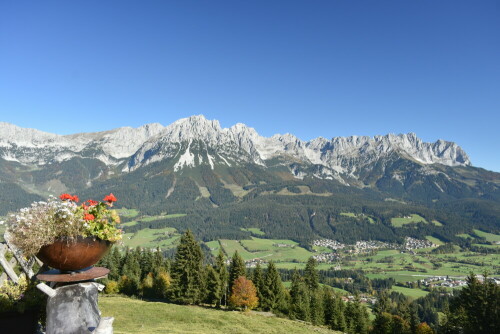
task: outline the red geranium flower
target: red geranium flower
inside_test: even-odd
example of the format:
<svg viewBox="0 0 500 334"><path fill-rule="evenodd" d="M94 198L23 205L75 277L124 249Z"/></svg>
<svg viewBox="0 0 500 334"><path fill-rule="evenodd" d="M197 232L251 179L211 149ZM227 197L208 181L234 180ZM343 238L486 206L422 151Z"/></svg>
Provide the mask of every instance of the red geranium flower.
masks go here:
<svg viewBox="0 0 500 334"><path fill-rule="evenodd" d="M89 208L89 206L84 203L82 203L82 207L84 210L88 210Z"/></svg>
<svg viewBox="0 0 500 334"><path fill-rule="evenodd" d="M94 215L86 213L85 215L84 213L84 220L89 220L87 221L93 220L95 219Z"/></svg>
<svg viewBox="0 0 500 334"><path fill-rule="evenodd" d="M61 194L59 198L62 200L72 200L73 198L73 196L69 194L65 193L66 194Z"/></svg>
<svg viewBox="0 0 500 334"><path fill-rule="evenodd" d="M104 197L103 201L107 202L110 205L112 205L112 203L117 201L116 197L111 193L110 194Z"/></svg>
<svg viewBox="0 0 500 334"><path fill-rule="evenodd" d="M94 200L87 200L88 205L91 206L95 206L100 202L98 202Z"/></svg>
<svg viewBox="0 0 500 334"><path fill-rule="evenodd" d="M78 196L73 196L69 194L66 193L61 195L60 196L59 198L64 201L64 200L75 201L73 202L78 202L79 200Z"/></svg>

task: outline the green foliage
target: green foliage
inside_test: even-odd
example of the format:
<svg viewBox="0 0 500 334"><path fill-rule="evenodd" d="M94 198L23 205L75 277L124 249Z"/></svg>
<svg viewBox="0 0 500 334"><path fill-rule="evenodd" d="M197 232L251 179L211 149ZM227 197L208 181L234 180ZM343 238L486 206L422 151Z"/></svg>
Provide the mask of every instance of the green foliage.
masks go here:
<svg viewBox="0 0 500 334"><path fill-rule="evenodd" d="M290 291L290 309L289 314L290 318L295 319L306 321L310 321L311 319L310 300L309 291L307 286L296 270L294 270Z"/></svg>
<svg viewBox="0 0 500 334"><path fill-rule="evenodd" d="M272 260L268 265L264 280L265 284L262 293L262 300L261 307L265 310L276 312L286 313L288 307L287 302L287 298L284 287L282 283L280 275L277 270Z"/></svg>
<svg viewBox="0 0 500 334"><path fill-rule="evenodd" d="M215 304L220 305L221 296L223 291L222 287L222 282L217 271L211 266L207 266L205 269L206 273L205 272L206 282L206 288L204 302L211 305Z"/></svg>
<svg viewBox="0 0 500 334"><path fill-rule="evenodd" d="M229 291L232 291L232 287L235 280L239 278L241 276L246 276L245 264L243 260L236 250L235 251L231 260L229 271Z"/></svg>
<svg viewBox="0 0 500 334"><path fill-rule="evenodd" d="M105 290L103 291L107 294L117 294L119 291L119 285L117 281L112 280L108 280L105 285Z"/></svg>
<svg viewBox="0 0 500 334"><path fill-rule="evenodd" d="M480 334L493 333L500 327L500 313L498 308L500 304L500 287L484 274L484 281L482 284L474 274L470 274L467 278L467 286L462 289L458 297L453 300L450 306L450 311L447 315L443 330L448 331L451 327L462 329L464 333L476 333Z"/></svg>
<svg viewBox="0 0 500 334"><path fill-rule="evenodd" d="M307 262L304 272L304 281L308 289L311 291L318 289L319 285L319 275L316 269L317 263L317 261L312 257L310 257Z"/></svg>
<svg viewBox="0 0 500 334"><path fill-rule="evenodd" d="M218 293L219 299L217 302L217 307L220 307L222 304L227 305L227 297L229 293L229 287L228 283L229 275L226 266L225 262L225 258L221 248L219 250L215 263L215 270L219 279L219 289Z"/></svg>
<svg viewBox="0 0 500 334"><path fill-rule="evenodd" d="M172 284L170 291L171 295L171 300L178 303L187 304L195 304L199 303L202 297L202 291L199 290L202 285L202 263L203 255L200 246L189 229L181 238L180 243L177 249L174 262L171 268Z"/></svg>

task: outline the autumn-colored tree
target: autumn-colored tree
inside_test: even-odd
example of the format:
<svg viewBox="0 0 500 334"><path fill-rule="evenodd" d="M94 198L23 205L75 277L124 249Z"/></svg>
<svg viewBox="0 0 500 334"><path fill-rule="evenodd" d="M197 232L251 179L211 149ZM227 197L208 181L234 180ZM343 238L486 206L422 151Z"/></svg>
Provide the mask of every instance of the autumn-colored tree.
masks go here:
<svg viewBox="0 0 500 334"><path fill-rule="evenodd" d="M235 307L242 307L245 311L250 310L254 308L258 305L258 301L257 292L255 287L252 281L247 279L243 276L239 276L233 283L232 292L229 300L231 305Z"/></svg>
<svg viewBox="0 0 500 334"><path fill-rule="evenodd" d="M154 293L156 298L166 298L171 281L170 275L166 272L162 270L161 269L154 277L153 283L153 287Z"/></svg>
<svg viewBox="0 0 500 334"><path fill-rule="evenodd" d="M434 334L434 332L430 326L426 323L424 322L420 324L419 324L416 330L416 334Z"/></svg>

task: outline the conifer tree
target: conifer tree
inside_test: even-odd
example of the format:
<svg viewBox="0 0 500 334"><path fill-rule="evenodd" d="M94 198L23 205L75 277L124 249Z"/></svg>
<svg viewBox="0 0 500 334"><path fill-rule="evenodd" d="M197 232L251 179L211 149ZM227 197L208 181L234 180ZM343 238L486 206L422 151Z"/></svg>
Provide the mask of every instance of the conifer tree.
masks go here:
<svg viewBox="0 0 500 334"><path fill-rule="evenodd" d="M200 245L195 239L191 231L187 230L185 234L181 238L171 269L172 284L171 285L171 300L178 303L187 304L196 304L200 302L202 294L201 288L202 286L202 262L203 256Z"/></svg>
<svg viewBox="0 0 500 334"><path fill-rule="evenodd" d="M163 256L159 247L157 247L155 251L153 256L152 261L153 272L156 274L162 271L166 271L165 267L164 266L165 262Z"/></svg>
<svg viewBox="0 0 500 334"><path fill-rule="evenodd" d="M310 257L306 265L304 272L304 281L310 291L313 291L319 288L319 275L316 269L317 263L317 261L312 257Z"/></svg>
<svg viewBox="0 0 500 334"><path fill-rule="evenodd" d="M205 270L206 272L205 277L206 275L206 294L204 299L205 303L212 305L220 303L221 289L221 281L217 272L212 266L207 266Z"/></svg>
<svg viewBox="0 0 500 334"><path fill-rule="evenodd" d="M450 318L447 322L453 323L462 328L464 333L494 333L500 326L500 309L498 305L500 305L500 286L488 278L487 272L483 274L483 282L482 284L472 272L466 279L467 285L461 290L457 299L453 301L450 310Z"/></svg>
<svg viewBox="0 0 500 334"><path fill-rule="evenodd" d="M113 247L113 251L109 253L108 262L106 268L110 269L110 273L108 274L108 278L111 280L118 281L120 277L120 274L122 266L122 257L118 248L117 246Z"/></svg>
<svg viewBox="0 0 500 334"><path fill-rule="evenodd" d="M138 257L137 258L137 253L134 251L130 251L128 248L127 250L124 257L124 261L121 274L127 276L128 278L129 279L137 282L137 286L139 284L141 276L141 270Z"/></svg>
<svg viewBox="0 0 500 334"><path fill-rule="evenodd" d="M420 319L418 313L418 308L416 303L412 303L409 308L410 316L409 322L410 328L411 333L414 334L417 332L417 329L420 323Z"/></svg>
<svg viewBox="0 0 500 334"><path fill-rule="evenodd" d="M259 300L259 308L261 308L263 296L262 294L264 289L264 278L262 270L260 263L257 263L257 264L253 273L252 280L256 288L258 300Z"/></svg>
<svg viewBox="0 0 500 334"><path fill-rule="evenodd" d="M288 308L286 304L287 301L284 287L283 286L280 275L272 261L270 261L268 265L267 270L265 276L265 287L263 293L263 300L262 307L266 310L276 312L286 312Z"/></svg>
<svg viewBox="0 0 500 334"><path fill-rule="evenodd" d="M235 251L231 260L229 272L229 281L228 283L229 291L232 291L232 287L235 280L242 276L246 277L246 273L245 264L243 260L236 250Z"/></svg>
<svg viewBox="0 0 500 334"><path fill-rule="evenodd" d="M141 278L144 279L148 274L153 272L154 269L153 264L153 254L150 249L146 248L144 248L140 254L140 259L141 275L142 273Z"/></svg>
<svg viewBox="0 0 500 334"><path fill-rule="evenodd" d="M216 258L215 264L215 268L214 268L218 275L219 279L219 299L215 306L220 307L222 304L227 305L228 291L228 274L226 266L225 259L222 249L223 248L219 248L219 252Z"/></svg>
<svg viewBox="0 0 500 334"><path fill-rule="evenodd" d="M324 315L323 301L322 290L318 289L317 290L311 291L310 294L310 302L311 318L311 322L316 325L323 325L325 320Z"/></svg>
<svg viewBox="0 0 500 334"><path fill-rule="evenodd" d="M355 333L364 334L368 332L369 319L366 307L361 304L358 297L356 296L355 300L348 303L346 309L345 313L347 328L347 333Z"/></svg>
<svg viewBox="0 0 500 334"><path fill-rule="evenodd" d="M295 269L292 275L292 279L290 293L290 310L289 314L292 319L297 319L305 321L311 321L310 312L310 304L309 291L302 278Z"/></svg>

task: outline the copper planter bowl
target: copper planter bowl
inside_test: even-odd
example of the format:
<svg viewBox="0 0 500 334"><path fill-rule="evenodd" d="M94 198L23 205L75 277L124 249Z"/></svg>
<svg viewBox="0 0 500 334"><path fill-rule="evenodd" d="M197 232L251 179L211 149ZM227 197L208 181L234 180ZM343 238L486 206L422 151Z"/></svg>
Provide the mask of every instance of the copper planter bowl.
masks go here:
<svg viewBox="0 0 500 334"><path fill-rule="evenodd" d="M53 243L42 247L36 256L45 264L50 267L64 271L74 271L89 267L96 263L105 255L112 245L111 241L106 241L92 237L78 237L74 239L60 238Z"/></svg>

